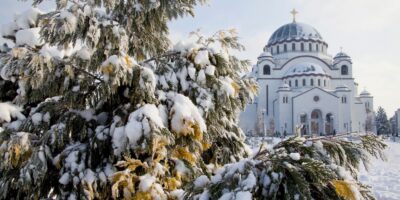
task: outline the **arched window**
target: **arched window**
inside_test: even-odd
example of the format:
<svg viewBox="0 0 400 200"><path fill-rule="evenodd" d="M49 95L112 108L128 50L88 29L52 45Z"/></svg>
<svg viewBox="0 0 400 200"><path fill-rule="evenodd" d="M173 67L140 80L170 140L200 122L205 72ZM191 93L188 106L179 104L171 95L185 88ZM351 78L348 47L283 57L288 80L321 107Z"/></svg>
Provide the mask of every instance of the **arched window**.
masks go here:
<svg viewBox="0 0 400 200"><path fill-rule="evenodd" d="M313 86L314 86L314 80L312 78L310 81L310 85Z"/></svg>
<svg viewBox="0 0 400 200"><path fill-rule="evenodd" d="M309 51L312 51L312 45L313 44L309 43Z"/></svg>
<svg viewBox="0 0 400 200"><path fill-rule="evenodd" d="M301 51L304 51L304 43L301 43Z"/></svg>
<svg viewBox="0 0 400 200"><path fill-rule="evenodd" d="M287 44L284 44L284 52L287 52Z"/></svg>
<svg viewBox="0 0 400 200"><path fill-rule="evenodd" d="M270 75L271 73L271 69L269 65L264 65L263 70L264 75Z"/></svg>
<svg viewBox="0 0 400 200"><path fill-rule="evenodd" d="M291 87L292 86L291 81L290 79L289 81L289 86Z"/></svg>
<svg viewBox="0 0 400 200"><path fill-rule="evenodd" d="M324 87L326 87L326 80L324 80Z"/></svg>
<svg viewBox="0 0 400 200"><path fill-rule="evenodd" d="M277 49L277 54L279 54L280 53L280 49L278 44Z"/></svg>
<svg viewBox="0 0 400 200"><path fill-rule="evenodd" d="M347 98L348 97L344 96L342 98L342 103L345 104L347 103Z"/></svg>
<svg viewBox="0 0 400 200"><path fill-rule="evenodd" d="M302 80L303 86L306 86L306 80L304 79Z"/></svg>
<svg viewBox="0 0 400 200"><path fill-rule="evenodd" d="M284 96L282 100L284 104L287 104L288 102L288 97L286 96Z"/></svg>
<svg viewBox="0 0 400 200"><path fill-rule="evenodd" d="M344 75L348 75L348 66L346 65L342 65L341 68L341 74Z"/></svg>
<svg viewBox="0 0 400 200"><path fill-rule="evenodd" d="M322 80L318 79L318 86L321 86L321 81Z"/></svg>
<svg viewBox="0 0 400 200"><path fill-rule="evenodd" d="M292 51L296 51L296 47L295 43L292 43Z"/></svg>
<svg viewBox="0 0 400 200"><path fill-rule="evenodd" d="M295 80L295 87L298 87L298 80Z"/></svg>
<svg viewBox="0 0 400 200"><path fill-rule="evenodd" d="M319 50L319 46L320 45L316 44L316 49L317 53Z"/></svg>

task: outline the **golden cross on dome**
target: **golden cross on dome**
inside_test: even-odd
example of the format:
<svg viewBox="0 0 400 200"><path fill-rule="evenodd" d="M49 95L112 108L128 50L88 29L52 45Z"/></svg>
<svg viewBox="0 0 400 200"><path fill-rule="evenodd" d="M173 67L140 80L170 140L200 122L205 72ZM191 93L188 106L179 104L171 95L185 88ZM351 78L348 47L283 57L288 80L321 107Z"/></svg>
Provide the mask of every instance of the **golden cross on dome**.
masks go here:
<svg viewBox="0 0 400 200"><path fill-rule="evenodd" d="M293 16L293 21L295 24L296 20L296 15L299 13L294 9L290 12Z"/></svg>

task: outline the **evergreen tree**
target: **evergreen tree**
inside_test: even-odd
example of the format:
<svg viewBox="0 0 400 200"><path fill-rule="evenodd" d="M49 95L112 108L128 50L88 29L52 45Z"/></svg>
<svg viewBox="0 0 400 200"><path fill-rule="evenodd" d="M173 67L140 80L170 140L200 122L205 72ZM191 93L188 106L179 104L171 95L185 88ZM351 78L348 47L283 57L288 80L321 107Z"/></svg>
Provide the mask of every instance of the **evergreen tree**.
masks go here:
<svg viewBox="0 0 400 200"><path fill-rule="evenodd" d="M387 117L385 110L381 107L379 107L376 116L375 121L377 130L377 134L380 135L387 135L391 134L391 128L390 123Z"/></svg>
<svg viewBox="0 0 400 200"><path fill-rule="evenodd" d="M344 140L338 137L334 138L326 137L307 139L297 137L293 137L276 145L272 149L268 148L262 148L254 157L245 159L238 162L226 165L222 168L217 170L212 177L202 176L196 179L186 194L188 199L202 200L213 199L226 199L230 200L239 199L247 200L254 199L270 199L274 200L287 199L297 199L301 200L310 199L324 200L322 199L371 200L375 199L369 187L361 183L358 179L358 170L362 163L368 169L370 155L385 159L382 150L386 145L374 135L365 135L360 137L359 142L355 143Z"/></svg>
<svg viewBox="0 0 400 200"><path fill-rule="evenodd" d="M2 46L0 52L0 199L122 199L181 199L186 188L188 198L203 194L221 195L224 188L219 184L237 184L241 176L220 176L220 171L238 165L232 164L219 168L227 163L250 163L249 168L240 168L240 173L253 171L245 187L252 190L255 198L263 198L263 190L254 190L252 178L260 176L262 171L272 167L273 171L264 171L286 185L278 185L271 190L275 197L282 197L285 188L291 191L290 195L298 194L307 197L339 199L353 187L339 174L350 171L353 176L360 159L368 161L367 152L378 155L385 144L373 137L367 135L359 144L338 140L324 140L323 147L317 142L310 144L301 139L295 138L276 146L273 151L263 150L253 159L242 159L249 156L244 140L244 134L238 126L238 113L255 95L257 88L254 81L238 76L248 67L249 61L239 59L229 54L230 49L243 50L234 30L219 31L210 37L204 37L197 32L192 33L198 40L194 43L179 43L169 50L167 22L186 15L193 15L193 8L204 0L165 1L161 0L85 0L77 1L55 0L57 7L46 14L34 8L15 17L14 21L3 27L2 35L14 43L12 48ZM356 190L368 198L369 190L356 181ZM214 173L213 179L224 181L214 186L205 182ZM34 6L39 4L44 0L34 0ZM189 187L192 183L196 186L192 191Z"/></svg>
<svg viewBox="0 0 400 200"><path fill-rule="evenodd" d="M257 89L253 81L240 78L239 74L248 68L249 62L240 60L229 54L229 49L243 50L243 46L239 44L234 30L220 31L208 39L195 32L197 42L188 44L180 43L168 51L168 21L188 14L193 15L193 6L204 1L192 0L169 1L155 0L126 1L108 0L88 0L76 1L56 0L57 8L53 11L45 13L33 8L15 18L3 31L3 36L14 42L15 46L11 49L5 48L1 51L0 110L0 199L36 199L40 198L77 199L107 199L114 198L137 199L176 199L182 196L184 186L198 176L207 172L209 167L237 161L248 155L244 142L244 135L238 125L238 113L253 97ZM35 6L43 0L35 0Z"/></svg>

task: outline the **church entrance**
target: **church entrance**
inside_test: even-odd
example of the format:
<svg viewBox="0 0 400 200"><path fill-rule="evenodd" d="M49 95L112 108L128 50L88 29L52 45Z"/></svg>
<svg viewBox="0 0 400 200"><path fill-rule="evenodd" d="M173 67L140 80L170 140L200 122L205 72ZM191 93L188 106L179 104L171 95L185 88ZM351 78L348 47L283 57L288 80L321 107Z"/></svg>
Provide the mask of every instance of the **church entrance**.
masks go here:
<svg viewBox="0 0 400 200"><path fill-rule="evenodd" d="M309 134L308 127L308 123L307 114L303 113L302 115L301 113L300 120L301 125L300 128L300 132L301 136L303 136Z"/></svg>
<svg viewBox="0 0 400 200"><path fill-rule="evenodd" d="M333 119L333 115L330 113L329 112L326 116L325 127L325 134L328 135L333 135L333 125L334 127Z"/></svg>
<svg viewBox="0 0 400 200"><path fill-rule="evenodd" d="M312 111L311 116L311 134L314 135L321 135L323 131L322 128L322 112L320 110L316 109Z"/></svg>

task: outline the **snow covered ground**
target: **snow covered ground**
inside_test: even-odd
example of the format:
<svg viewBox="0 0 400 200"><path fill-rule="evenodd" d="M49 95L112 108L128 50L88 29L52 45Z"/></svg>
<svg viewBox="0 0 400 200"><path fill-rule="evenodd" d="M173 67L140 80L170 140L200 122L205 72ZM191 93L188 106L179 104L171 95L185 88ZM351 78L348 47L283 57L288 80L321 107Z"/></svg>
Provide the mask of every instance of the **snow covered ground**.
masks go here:
<svg viewBox="0 0 400 200"><path fill-rule="evenodd" d="M400 200L400 142L387 141L388 147L385 151L387 161L383 161L378 159L373 158L371 162L370 168L368 173L364 168L360 169L360 174L359 179L364 183L368 185L372 186L373 191L377 200ZM263 143L267 143L267 147L271 147L275 144L279 143L283 139L279 138L273 138L251 137L246 138L246 143L249 144L253 152L255 153L259 150L259 146Z"/></svg>
<svg viewBox="0 0 400 200"><path fill-rule="evenodd" d="M386 150L387 161L384 161L375 159L371 162L371 166L369 172L364 169L360 169L360 180L364 183L371 186L377 199L380 200L400 200L400 143L388 141L388 147Z"/></svg>

